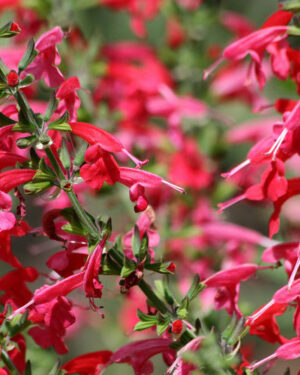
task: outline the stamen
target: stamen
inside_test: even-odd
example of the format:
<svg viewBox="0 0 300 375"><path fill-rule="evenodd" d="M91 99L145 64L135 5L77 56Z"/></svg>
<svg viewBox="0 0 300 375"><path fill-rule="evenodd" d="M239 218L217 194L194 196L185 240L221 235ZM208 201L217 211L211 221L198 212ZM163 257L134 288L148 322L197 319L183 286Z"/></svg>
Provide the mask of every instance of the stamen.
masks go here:
<svg viewBox="0 0 300 375"><path fill-rule="evenodd" d="M250 366L247 367L249 368L251 372L255 370L255 369L268 362L272 360L273 359L277 358L277 354L275 353L273 353L273 354L257 362Z"/></svg>
<svg viewBox="0 0 300 375"><path fill-rule="evenodd" d="M288 130L286 127L279 136L268 152L265 153L265 155L268 155L273 154L272 158L273 162L276 158L276 155L288 132Z"/></svg>
<svg viewBox="0 0 300 375"><path fill-rule="evenodd" d="M288 290L290 290L300 266L300 244L299 242L297 256L297 260L292 272L292 273L289 279L288 284Z"/></svg>
<svg viewBox="0 0 300 375"><path fill-rule="evenodd" d="M247 198L245 194L242 194L238 196L225 202L218 204L219 209L218 212L220 213L227 208L240 201Z"/></svg>
<svg viewBox="0 0 300 375"><path fill-rule="evenodd" d="M250 164L250 159L246 159L246 160L228 172L224 173L221 174L221 176L227 179L228 179L238 172L239 171L245 167Z"/></svg>
<svg viewBox="0 0 300 375"><path fill-rule="evenodd" d="M225 58L221 57L213 63L209 68L204 70L203 75L203 80L206 80L209 75L213 72L224 59Z"/></svg>
<svg viewBox="0 0 300 375"><path fill-rule="evenodd" d="M262 308L255 314L248 318L250 319L247 320L250 320L252 324L257 318L258 318L267 310L276 302L273 299L270 301ZM251 324L250 325L251 327Z"/></svg>
<svg viewBox="0 0 300 375"><path fill-rule="evenodd" d="M29 302L24 305L13 312L7 319L10 320L14 318L17 314L23 314L27 308L31 306L33 304L33 300L30 300Z"/></svg>
<svg viewBox="0 0 300 375"><path fill-rule="evenodd" d="M169 186L175 190L179 191L180 193L185 194L185 190L184 189L180 187L165 180L162 180L163 183Z"/></svg>
<svg viewBox="0 0 300 375"><path fill-rule="evenodd" d="M125 154L136 164L137 168L139 168L144 165L148 163L149 160L147 159L143 161L142 161L137 158L124 148L123 147L122 152Z"/></svg>

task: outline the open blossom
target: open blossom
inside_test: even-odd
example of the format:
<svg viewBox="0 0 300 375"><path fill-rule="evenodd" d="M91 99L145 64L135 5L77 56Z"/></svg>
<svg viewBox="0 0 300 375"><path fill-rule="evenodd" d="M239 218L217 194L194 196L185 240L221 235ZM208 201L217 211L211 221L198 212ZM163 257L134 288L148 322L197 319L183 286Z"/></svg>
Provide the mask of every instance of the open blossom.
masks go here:
<svg viewBox="0 0 300 375"><path fill-rule="evenodd" d="M27 333L32 336L36 343L43 348L47 348L53 345L58 354L64 354L68 352L68 349L63 341L63 337L66 333L66 329L75 322L75 316L72 312L72 303L66 298L60 296L46 303L35 305L34 308L30 310L29 318L33 323L39 325L32 328Z"/></svg>
<svg viewBox="0 0 300 375"><path fill-rule="evenodd" d="M63 365L62 369L68 374L74 374L79 373L82 375L97 375L101 374L101 369L109 362L110 358L113 353L107 350L93 352L81 355L69 361Z"/></svg>
<svg viewBox="0 0 300 375"><path fill-rule="evenodd" d="M81 88L80 83L77 77L70 77L62 83L57 91L56 96L60 101L59 105L56 111L57 115L63 115L64 111L68 111L70 117L70 121L77 121L77 112L80 106L81 102L76 90L78 90Z"/></svg>
<svg viewBox="0 0 300 375"><path fill-rule="evenodd" d="M265 267L252 264L243 264L240 266L234 267L230 269L220 271L205 280L204 283L208 288L213 287L218 288L217 293L215 297L215 307L217 310L220 309L225 308L230 316L234 313L239 317L243 316L242 315L237 304L239 296L240 282L246 280L256 273L260 269L264 269Z"/></svg>
<svg viewBox="0 0 300 375"><path fill-rule="evenodd" d="M222 56L212 67L205 72L204 78L206 78L213 69L224 59L236 61L245 58L248 54L252 57L255 71L255 74L260 87L262 89L265 83L265 75L262 69L262 64L264 51L273 43L277 43L287 37L288 26L284 26L288 24L293 15L291 12L279 11L272 16L271 15L269 22L268 21L257 31L255 31L232 43L224 49Z"/></svg>
<svg viewBox="0 0 300 375"><path fill-rule="evenodd" d="M57 26L51 30L43 34L38 40L35 45L35 47L39 52L37 56L31 64L26 68L25 73L34 75L36 81L37 81L43 78L46 84L50 87L56 87L60 85L64 80L64 78L57 66L60 65L61 59L57 49L56 45L61 43L63 39L63 32L61 28Z"/></svg>

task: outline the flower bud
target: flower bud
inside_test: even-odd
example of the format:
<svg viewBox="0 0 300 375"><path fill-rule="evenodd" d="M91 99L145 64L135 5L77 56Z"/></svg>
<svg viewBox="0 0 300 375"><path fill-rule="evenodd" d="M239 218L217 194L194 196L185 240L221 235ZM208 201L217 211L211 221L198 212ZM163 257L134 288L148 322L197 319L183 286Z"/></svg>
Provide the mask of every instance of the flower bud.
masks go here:
<svg viewBox="0 0 300 375"><path fill-rule="evenodd" d="M182 332L183 324L181 320L177 320L173 322L172 327L172 333L179 335Z"/></svg>
<svg viewBox="0 0 300 375"><path fill-rule="evenodd" d="M21 30L20 26L16 23L12 22L14 23L11 24L10 31L15 32L20 32Z"/></svg>
<svg viewBox="0 0 300 375"><path fill-rule="evenodd" d="M8 86L12 87L16 87L17 86L19 82L19 78L17 73L15 72L17 71L12 70L8 73L7 78L7 82Z"/></svg>

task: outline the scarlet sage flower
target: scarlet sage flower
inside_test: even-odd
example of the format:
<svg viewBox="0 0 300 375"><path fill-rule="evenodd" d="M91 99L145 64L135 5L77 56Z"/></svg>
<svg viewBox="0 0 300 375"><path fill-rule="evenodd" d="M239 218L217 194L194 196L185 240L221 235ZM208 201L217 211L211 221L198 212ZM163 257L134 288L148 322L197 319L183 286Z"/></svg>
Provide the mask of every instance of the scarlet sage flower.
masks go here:
<svg viewBox="0 0 300 375"><path fill-rule="evenodd" d="M232 60L242 60L246 55L250 54L254 62L255 66L255 72L257 80L261 89L262 89L265 83L265 75L262 69L262 65L263 53L270 44L277 42L287 37L288 26L276 26L274 27L270 27L256 31L242 38L226 47L222 54L222 57L213 64L209 69L205 71L204 76L205 80L211 72L219 65L221 61L225 59Z"/></svg>
<svg viewBox="0 0 300 375"><path fill-rule="evenodd" d="M81 88L80 83L77 77L70 77L62 83L57 91L56 97L61 100L56 111L56 114L61 115L67 110L70 116L70 121L77 121L77 110L79 109L81 102L79 97L76 91Z"/></svg>
<svg viewBox="0 0 300 375"><path fill-rule="evenodd" d="M70 122L69 124L72 130L72 133L87 141L91 145L97 144L105 151L114 153L117 152L122 152L135 162L139 167L148 162L146 161L140 161L127 151L119 140L111 134L100 128L88 123L78 122Z"/></svg>
<svg viewBox="0 0 300 375"><path fill-rule="evenodd" d="M259 336L262 339L268 342L273 343L277 342L282 343L286 342L286 338L281 335L279 327L276 320L276 316L280 316L286 311L287 307L287 303L279 303L272 301L267 304L263 306L258 309L250 316L249 315L245 324L250 327L250 334Z"/></svg>
<svg viewBox="0 0 300 375"><path fill-rule="evenodd" d="M246 366L252 371L253 371L264 364L270 361L273 361L277 359L292 360L300 357L300 339L297 337L288 341L279 347L274 353L263 359L249 366Z"/></svg>
<svg viewBox="0 0 300 375"><path fill-rule="evenodd" d="M36 82L44 78L46 84L50 87L56 87L60 85L64 80L64 78L57 66L61 63L61 59L57 49L56 45L61 43L63 39L63 32L61 28L57 26L42 35L38 40L35 45L35 47L39 52L37 56L32 63L28 66L24 72L26 74L32 74L35 78Z"/></svg>
<svg viewBox="0 0 300 375"><path fill-rule="evenodd" d="M36 172L35 170L27 169L14 169L16 170L11 170L0 173L0 191L7 193L11 190L19 185L26 183L32 180Z"/></svg>
<svg viewBox="0 0 300 375"><path fill-rule="evenodd" d="M65 344L63 339L66 333L66 329L75 322L75 316L72 312L72 303L67 298L59 296L48 302L34 306L29 315L29 319L34 324L38 325L30 329L28 333L35 341L40 346L45 349L53 346L55 350L58 354L64 354L68 352L68 348Z"/></svg>
<svg viewBox="0 0 300 375"><path fill-rule="evenodd" d="M265 83L265 75L262 68L263 53L272 43L276 43L286 38L288 29L287 25L292 17L294 13L279 10L272 15L268 19L262 27L262 28L234 42L227 47L224 50L221 58L214 63L209 69L204 72L204 78L205 80L210 73L222 60L226 59L235 61L243 59L248 53L252 57L254 64L256 77L260 87L262 89Z"/></svg>
<svg viewBox="0 0 300 375"><path fill-rule="evenodd" d="M82 375L100 375L102 371L101 371L109 361L113 353L110 351L104 350L102 351L93 352L81 355L69 361L62 366L62 370L66 371L66 374L75 374L79 373Z"/></svg>
<svg viewBox="0 0 300 375"><path fill-rule="evenodd" d="M86 265L86 269L84 273L83 283L83 287L87 298L89 298L90 303L92 307L95 311L99 310L99 309L94 302L95 298L101 298L103 285L99 282L99 275L101 264L101 258L102 254L107 238L105 237L97 246L90 255L87 261Z"/></svg>
<svg viewBox="0 0 300 375"><path fill-rule="evenodd" d="M218 288L218 291L215 298L215 308L218 310L224 308L226 309L229 315L231 315L235 312L238 317L242 316L237 304L239 296L240 282L248 279L258 271L256 270L268 268L263 266L258 266L254 264L242 264L242 265L228 269L220 271L203 281L204 284L209 288L213 287Z"/></svg>
<svg viewBox="0 0 300 375"><path fill-rule="evenodd" d="M154 356L158 354L170 353L174 353L174 350L170 348L172 340L163 338L152 338L154 339L149 339L138 341L133 342L129 344L125 345L119 349L111 356L110 360L110 364L117 363L126 363L132 366L134 370L136 375L151 374L153 370L153 366L149 359Z"/></svg>

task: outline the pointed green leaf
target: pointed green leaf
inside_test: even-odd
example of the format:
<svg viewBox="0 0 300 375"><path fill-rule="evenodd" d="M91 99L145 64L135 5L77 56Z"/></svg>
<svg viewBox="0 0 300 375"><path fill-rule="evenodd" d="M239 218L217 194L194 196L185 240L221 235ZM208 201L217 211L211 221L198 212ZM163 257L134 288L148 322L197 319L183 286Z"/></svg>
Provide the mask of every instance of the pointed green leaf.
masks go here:
<svg viewBox="0 0 300 375"><path fill-rule="evenodd" d="M134 271L135 271L136 267L136 263L135 262L131 260L126 257L124 259L124 264L121 270L121 275L119 275L123 278L126 278L128 276Z"/></svg>
<svg viewBox="0 0 300 375"><path fill-rule="evenodd" d="M0 38L9 38L13 37L19 33L19 31L11 31L11 27L12 23L11 21L0 28Z"/></svg>
<svg viewBox="0 0 300 375"><path fill-rule="evenodd" d="M19 72L19 73L26 69L28 65L32 62L37 55L38 53L38 51L34 49L35 45L34 40L32 39L30 39L27 45L26 51L25 52L18 66Z"/></svg>
<svg viewBox="0 0 300 375"><path fill-rule="evenodd" d="M189 302L187 297L185 297L182 302L182 303L178 309L176 310L177 316L181 319L185 319L188 313L188 308Z"/></svg>
<svg viewBox="0 0 300 375"><path fill-rule="evenodd" d="M32 375L31 366L31 364L29 360L26 362L26 366L24 375Z"/></svg>
<svg viewBox="0 0 300 375"><path fill-rule="evenodd" d="M139 309L137 309L137 315L140 320L144 322L155 322L156 324L157 318L155 315L149 315L144 313Z"/></svg>
<svg viewBox="0 0 300 375"><path fill-rule="evenodd" d="M157 315L157 335L159 336L165 332L168 329L170 321L170 317L167 315L163 315L159 313Z"/></svg>
<svg viewBox="0 0 300 375"><path fill-rule="evenodd" d="M84 160L84 156L88 146L86 143L82 145L76 155L73 162L74 166L78 167L79 168L83 164Z"/></svg>
<svg viewBox="0 0 300 375"><path fill-rule="evenodd" d="M65 169L69 169L71 165L71 162L68 149L67 147L67 143L65 139L66 138L62 138L62 143L60 151L60 158L63 165Z"/></svg>
<svg viewBox="0 0 300 375"><path fill-rule="evenodd" d="M198 296L199 293L204 289L205 289L206 285L202 283L200 283L200 279L198 274L197 273L194 277L193 282L191 286L186 295L190 302L191 301Z"/></svg>
<svg viewBox="0 0 300 375"><path fill-rule="evenodd" d="M136 257L139 257L140 250L141 244L140 234L139 229L137 225L135 225L134 230L134 232L132 238L132 248L133 252Z"/></svg>
<svg viewBox="0 0 300 375"><path fill-rule="evenodd" d="M20 88L29 86L30 85L31 85L34 80L34 76L31 74L27 75L19 84L19 86Z"/></svg>
<svg viewBox="0 0 300 375"><path fill-rule="evenodd" d="M14 124L17 122L12 119L11 119L2 113L0 111L0 127L6 126L9 125Z"/></svg>
<svg viewBox="0 0 300 375"><path fill-rule="evenodd" d="M49 181L45 181L43 182L31 182L24 185L24 190L26 194L36 194L42 192L47 189L53 186L53 184Z"/></svg>
<svg viewBox="0 0 300 375"><path fill-rule="evenodd" d="M47 108L43 116L44 121L47 122L48 122L55 111L58 105L59 101L56 97L55 92L54 90L50 95L50 97Z"/></svg>
<svg viewBox="0 0 300 375"><path fill-rule="evenodd" d="M139 258L142 260L147 256L148 252L148 236L146 232L145 232L142 239L139 251Z"/></svg>
<svg viewBox="0 0 300 375"><path fill-rule="evenodd" d="M155 326L156 324L156 320L154 321L139 321L135 326L133 329L135 331L142 331L151 327Z"/></svg>

